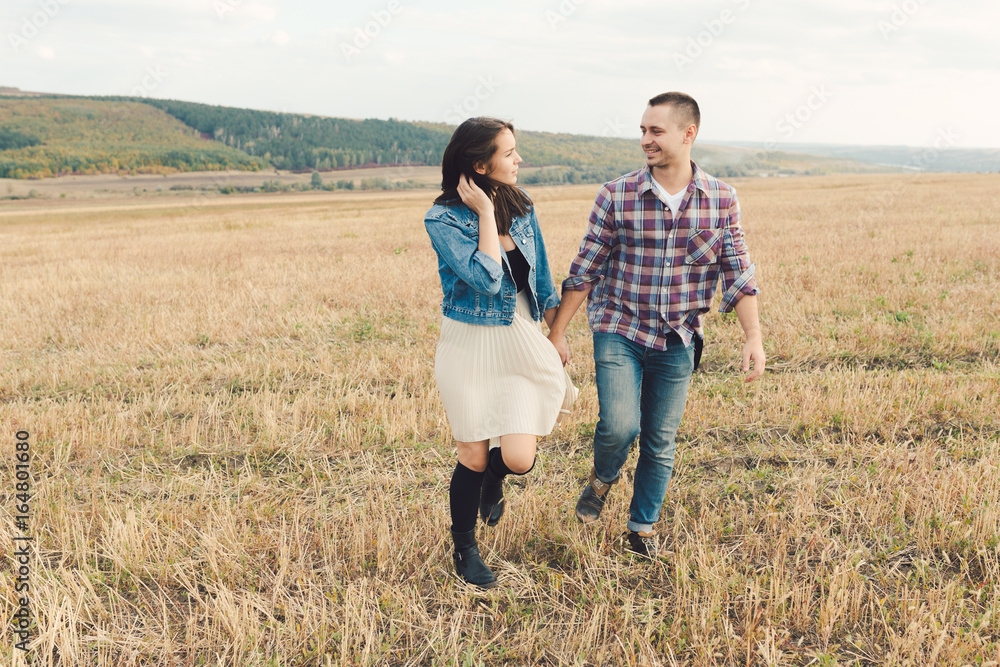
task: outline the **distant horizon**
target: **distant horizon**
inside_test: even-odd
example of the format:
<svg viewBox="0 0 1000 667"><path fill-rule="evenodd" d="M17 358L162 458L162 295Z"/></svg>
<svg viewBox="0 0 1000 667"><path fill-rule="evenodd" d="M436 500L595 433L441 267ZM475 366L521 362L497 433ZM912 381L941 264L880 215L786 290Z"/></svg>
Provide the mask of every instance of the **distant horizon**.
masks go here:
<svg viewBox="0 0 1000 667"><path fill-rule="evenodd" d="M782 150L795 146L834 147L848 148L919 149L934 148L933 144L918 145L875 143L851 143L812 141L795 142L734 139L709 139L698 137L697 142L719 146L762 148L772 142L774 147L768 150ZM290 114L350 120L372 120L443 124L453 127L458 125L439 120L404 118L393 114L383 117L356 117L334 114L237 106L230 104L220 104L176 97L161 97L147 96L151 99L175 100L192 103L243 109L271 113ZM85 94L32 90L4 84L0 86L0 97L8 96L1 93L6 90L14 90L25 95L80 97L146 97L113 93L93 93ZM588 137L599 137L629 140L627 136L611 136L559 130L541 129L520 126L515 123L517 131L523 131L553 134L566 134ZM937 148L943 151L976 150L1000 150L1000 146L959 146L950 145Z"/></svg>
<svg viewBox="0 0 1000 667"><path fill-rule="evenodd" d="M1000 55L992 29L1000 20L1000 3L974 0L964 3L819 0L795 4L727 0L662 7L638 0L599 3L576 0L462 4L433 0L375 0L347 5L306 0L292 4L271 0L93 0L84 6L68 1L8 0L0 5L0 25L8 26L0 50L0 78L12 86L86 95L94 93L196 101L206 104L334 117L412 120L456 124L469 116L486 115L512 120L516 127L586 136L636 138L640 115L649 98L669 90L687 93L700 103L703 140L912 147L1000 147L1000 128L993 114L1000 82ZM938 141L943 130L951 141Z"/></svg>
<svg viewBox="0 0 1000 667"><path fill-rule="evenodd" d="M850 144L830 142L818 142L774 142L775 150L779 150L789 146L836 147L850 148L848 147L892 149L920 149L935 148L933 144L917 145L895 144L875 144L855 143ZM698 139L699 142L722 146L747 147L755 148L764 146L767 142L763 141ZM1000 146L944 146L936 149L943 151L983 151L1000 150Z"/></svg>

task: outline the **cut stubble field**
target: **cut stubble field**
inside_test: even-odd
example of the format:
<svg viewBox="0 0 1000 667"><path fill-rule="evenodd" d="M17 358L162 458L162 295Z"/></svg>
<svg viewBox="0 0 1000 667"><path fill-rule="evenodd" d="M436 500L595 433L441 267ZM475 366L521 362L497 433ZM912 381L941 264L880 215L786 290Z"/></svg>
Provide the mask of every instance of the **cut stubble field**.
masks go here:
<svg viewBox="0 0 1000 667"><path fill-rule="evenodd" d="M509 508L499 527L478 529L481 549L501 584L487 593L470 589L453 575L446 494L455 451L433 378L433 358L441 320L436 259L422 226L430 191L321 195L291 200L242 198L227 205L57 211L44 215L1 210L0 410L4 447L0 522L14 522L14 432L29 431L33 457L31 607L37 626L30 652L15 649L9 627L0 641L3 664L66 665L314 665L437 664L666 665L998 664L1000 660L1000 315L1000 220L995 203L1000 175L919 175L737 180L752 259L757 263L768 373L748 386L738 369L743 334L733 316L708 315L704 368L694 375L678 442L676 467L658 527L671 553L661 564L633 560L621 552L631 478L617 485L598 525L578 525L571 508L590 466L597 406L589 332L581 312L570 329L571 373L582 394L566 424L542 441L533 474L508 484ZM557 282L563 278L583 234L596 185L532 189ZM15 576L14 541L7 537L0 569L7 583ZM0 596L0 618L12 618L18 598L6 583Z"/></svg>

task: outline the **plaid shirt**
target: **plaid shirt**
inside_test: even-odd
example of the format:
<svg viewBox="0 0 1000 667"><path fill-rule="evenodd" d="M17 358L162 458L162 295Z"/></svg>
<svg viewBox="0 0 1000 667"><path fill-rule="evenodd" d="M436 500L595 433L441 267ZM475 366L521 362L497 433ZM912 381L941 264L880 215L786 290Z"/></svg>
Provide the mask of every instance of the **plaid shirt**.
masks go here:
<svg viewBox="0 0 1000 667"><path fill-rule="evenodd" d="M709 311L717 280L721 276L723 291L720 313L731 311L742 296L759 293L753 267L749 262L736 192L732 187L706 174L692 162L693 174L675 221L668 207L655 194L648 166L603 185L597 196L579 252L563 285L563 290L581 290L591 284L587 310L589 325L594 332L617 333L639 344L659 350L667 348L667 335L674 330L688 346L695 334L702 336L702 315Z"/></svg>

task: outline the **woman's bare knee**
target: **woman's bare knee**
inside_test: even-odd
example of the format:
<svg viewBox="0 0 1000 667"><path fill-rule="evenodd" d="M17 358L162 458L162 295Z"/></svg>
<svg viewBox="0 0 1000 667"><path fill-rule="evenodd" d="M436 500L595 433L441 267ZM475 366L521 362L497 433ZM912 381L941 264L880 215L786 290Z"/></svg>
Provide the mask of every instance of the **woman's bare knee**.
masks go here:
<svg viewBox="0 0 1000 667"><path fill-rule="evenodd" d="M482 472L486 470L487 460L488 441L470 442L462 442L456 441L457 454L458 462L467 468L476 472Z"/></svg>
<svg viewBox="0 0 1000 667"><path fill-rule="evenodd" d="M534 464L536 451L536 439L534 435L514 434L501 437L501 451L505 465L512 472L516 474L524 474L531 470Z"/></svg>
<svg viewBox="0 0 1000 667"><path fill-rule="evenodd" d="M525 474L533 468L535 460L534 454L530 458L526 456L519 456L514 458L514 460L508 460L505 456L505 462L508 468L515 474Z"/></svg>

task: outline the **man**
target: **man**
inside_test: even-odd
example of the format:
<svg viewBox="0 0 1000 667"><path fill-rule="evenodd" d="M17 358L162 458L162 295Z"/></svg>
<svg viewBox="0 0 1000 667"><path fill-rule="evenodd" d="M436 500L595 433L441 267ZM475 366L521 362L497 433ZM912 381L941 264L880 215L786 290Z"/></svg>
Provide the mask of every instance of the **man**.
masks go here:
<svg viewBox="0 0 1000 667"><path fill-rule="evenodd" d="M721 313L735 310L746 337L742 367L748 383L762 376L765 362L756 296L759 292L745 244L735 189L705 173L689 157L700 123L700 111L693 97L673 91L652 98L641 119L641 144L646 156L646 167L605 184L598 193L580 249L563 284L563 298L549 336L566 364L570 356L565 336L566 326L585 299L593 340L600 417L594 435L594 467L576 505L576 515L584 524L596 521L638 435L639 451L627 526L627 548L644 557L655 559L662 554L654 530L673 470L676 431L680 423L691 375L700 356L703 314L708 312L718 279L722 284Z"/></svg>

